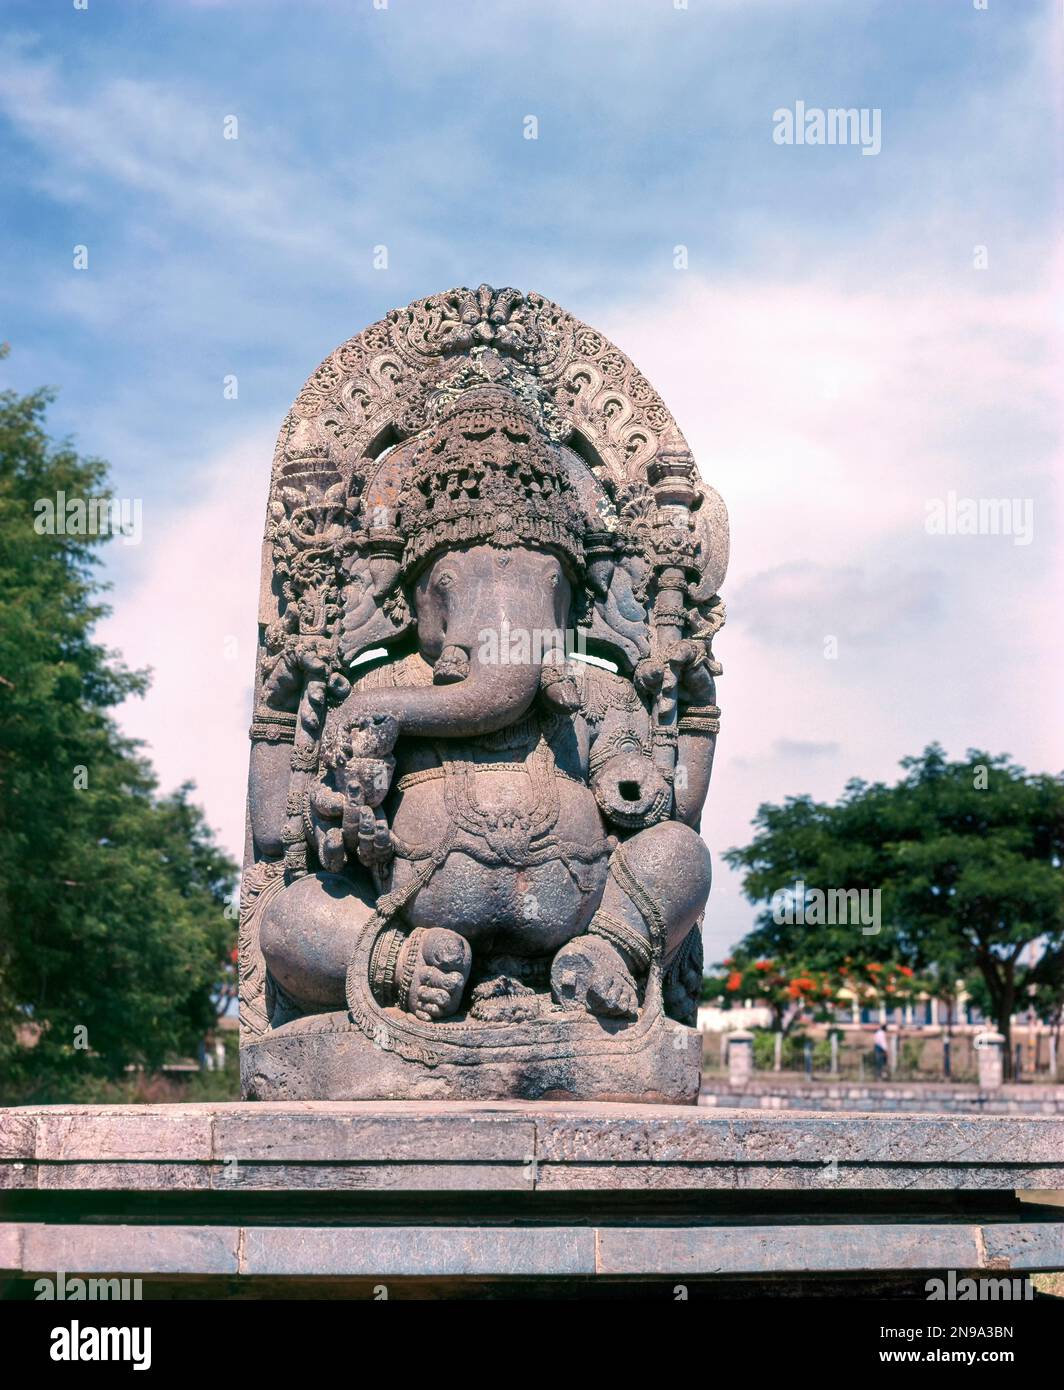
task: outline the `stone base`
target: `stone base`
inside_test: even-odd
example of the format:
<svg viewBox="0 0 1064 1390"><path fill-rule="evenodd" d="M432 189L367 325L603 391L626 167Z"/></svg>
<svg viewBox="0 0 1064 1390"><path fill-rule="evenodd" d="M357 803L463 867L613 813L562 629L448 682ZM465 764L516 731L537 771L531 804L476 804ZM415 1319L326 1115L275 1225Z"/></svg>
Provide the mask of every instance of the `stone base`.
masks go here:
<svg viewBox="0 0 1064 1390"><path fill-rule="evenodd" d="M476 1037L475 1043L448 1043L448 1025L436 1025L435 1034L441 1041L430 1049L423 1041L432 1034L431 1025L417 1024L395 1010L382 1010L372 1036L354 1027L343 1013L290 1023L240 1047L242 1093L247 1100L343 1100L420 1101L568 1100L695 1105L701 1084L702 1036L662 1015L627 1024L582 1017L492 1029L485 1026L461 1030Z"/></svg>
<svg viewBox="0 0 1064 1390"><path fill-rule="evenodd" d="M1047 1203L1045 1189L1064 1187L1064 1119L850 1116L591 1104L384 1104L362 1103L35 1107L0 1111L0 1281L21 1298L35 1275L141 1276L147 1297L371 1297L382 1282L395 1297L592 1296L604 1291L665 1296L675 1280L724 1294L839 1293L850 1280L883 1294L920 1292L925 1278L948 1270L1018 1275L1064 1269L1064 1209Z"/></svg>

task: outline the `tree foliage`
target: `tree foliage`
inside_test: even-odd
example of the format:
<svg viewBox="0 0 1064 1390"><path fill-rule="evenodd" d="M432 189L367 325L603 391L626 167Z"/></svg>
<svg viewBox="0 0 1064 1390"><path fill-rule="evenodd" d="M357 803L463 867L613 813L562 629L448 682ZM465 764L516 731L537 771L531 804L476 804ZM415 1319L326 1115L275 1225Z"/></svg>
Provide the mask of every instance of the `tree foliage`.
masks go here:
<svg viewBox="0 0 1064 1390"><path fill-rule="evenodd" d="M721 973L704 979L703 998L725 1008L749 999L769 1008L772 1014L773 1030L787 1035L801 1021L832 1022L843 990L863 1008L882 1001L889 1007L911 1003L926 986L912 968L903 964L887 966L877 961L856 962L848 955L832 968L811 968L792 958L786 962L750 956L744 945L735 955L723 961Z"/></svg>
<svg viewBox="0 0 1064 1390"><path fill-rule="evenodd" d="M970 749L965 760L950 762L939 745L931 745L920 755L902 760L903 778L893 786L853 780L834 806L803 796L758 808L753 842L725 854L727 862L744 873L744 891L751 901L769 904L738 951L744 960L769 959L809 971L833 971L846 962L903 965L927 977L936 993L948 999L960 977L979 990L1000 1031L1008 1038L1010 1015L1032 1003L1045 1018L1059 1017L1064 977L1064 775L1029 774L1007 757ZM797 881L821 889L855 888L881 892L881 930L870 934L854 923L802 927L777 921L771 907L774 894L792 892Z"/></svg>
<svg viewBox="0 0 1064 1390"><path fill-rule="evenodd" d="M93 639L93 627L104 614L98 555L104 536L37 533L33 504L61 493L86 499L107 494L107 466L48 440L44 420L51 395L44 391L25 396L0 392L0 1067L8 1094L30 1094L61 1076L116 1075L131 1062L154 1066L173 1053L193 1050L216 1014L213 999L231 962L234 927L224 908L235 882L235 865L218 849L187 788L160 798L152 770L134 743L119 735L110 712L123 698L146 690L146 673L132 672Z"/></svg>

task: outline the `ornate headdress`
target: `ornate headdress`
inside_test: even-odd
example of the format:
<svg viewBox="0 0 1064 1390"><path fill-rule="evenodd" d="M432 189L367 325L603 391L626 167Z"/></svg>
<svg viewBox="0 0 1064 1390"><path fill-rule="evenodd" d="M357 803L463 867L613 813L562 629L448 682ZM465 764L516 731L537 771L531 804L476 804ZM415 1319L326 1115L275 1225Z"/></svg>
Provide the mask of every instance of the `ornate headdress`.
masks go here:
<svg viewBox="0 0 1064 1390"><path fill-rule="evenodd" d="M445 407L438 422L415 451L398 500L398 530L405 539L403 570L409 576L422 567L438 550L459 545L485 543L502 547L528 545L555 551L577 571L583 566L582 536L587 526L559 449L547 436L533 410L503 386L473 387Z"/></svg>
<svg viewBox="0 0 1064 1390"><path fill-rule="evenodd" d="M309 638L327 660L350 664L366 651L400 641L413 619L402 588L438 551L452 545L533 546L556 553L586 593L587 636L628 669L650 650L647 584L653 575L682 586L686 628L700 634L719 618L717 593L728 558L727 518L721 498L699 478L690 450L660 397L627 357L601 335L540 295L483 286L429 296L391 314L334 350L303 387L278 438L269 508L260 618L268 663Z"/></svg>

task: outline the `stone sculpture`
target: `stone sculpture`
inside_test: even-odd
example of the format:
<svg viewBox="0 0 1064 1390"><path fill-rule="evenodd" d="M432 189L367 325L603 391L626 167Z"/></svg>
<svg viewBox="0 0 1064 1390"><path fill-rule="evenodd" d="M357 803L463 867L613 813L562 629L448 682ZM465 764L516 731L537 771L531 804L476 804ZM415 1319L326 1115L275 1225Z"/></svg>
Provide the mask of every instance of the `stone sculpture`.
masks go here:
<svg viewBox="0 0 1064 1390"><path fill-rule="evenodd" d="M245 1095L269 1099L540 1098L694 1101L702 1053L693 1025L701 979L701 922L710 884L709 854L698 832L719 724L712 639L725 618L718 592L728 558L727 516L718 494L701 480L687 444L653 388L610 342L541 296L485 287L435 295L394 312L338 348L307 381L282 429L274 460L264 550L241 926L242 1065Z"/></svg>

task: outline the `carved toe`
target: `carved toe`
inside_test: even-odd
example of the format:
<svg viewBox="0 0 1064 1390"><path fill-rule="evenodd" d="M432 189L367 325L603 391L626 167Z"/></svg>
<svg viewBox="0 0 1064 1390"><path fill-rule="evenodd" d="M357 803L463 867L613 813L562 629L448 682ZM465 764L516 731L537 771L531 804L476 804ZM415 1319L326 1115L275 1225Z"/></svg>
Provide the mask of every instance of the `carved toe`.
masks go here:
<svg viewBox="0 0 1064 1390"><path fill-rule="evenodd" d="M415 952L413 962L403 964L404 973L408 973L409 981L402 1003L407 1010L423 1021L436 1021L453 1015L459 1008L471 968L472 956L468 942L455 932L441 928L432 928L413 935L406 948Z"/></svg>
<svg viewBox="0 0 1064 1390"><path fill-rule="evenodd" d="M564 1009L585 1011L600 1016L634 1019L638 1012L638 995L634 980L621 956L611 944L601 937L588 935L575 938L562 948L555 957L552 968L551 984L554 1001Z"/></svg>

